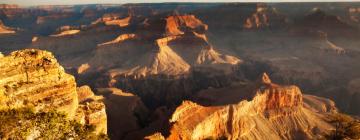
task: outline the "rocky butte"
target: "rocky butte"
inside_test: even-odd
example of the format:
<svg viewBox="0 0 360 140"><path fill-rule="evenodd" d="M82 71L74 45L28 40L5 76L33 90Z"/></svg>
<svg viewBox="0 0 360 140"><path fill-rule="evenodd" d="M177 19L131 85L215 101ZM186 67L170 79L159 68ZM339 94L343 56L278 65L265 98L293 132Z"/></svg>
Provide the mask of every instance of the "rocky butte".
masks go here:
<svg viewBox="0 0 360 140"><path fill-rule="evenodd" d="M263 74L255 85L254 96L251 101L244 100L234 104L211 106L205 106L189 101L184 101L175 111L169 121L174 124L170 130L170 134L167 139L199 140L202 139L262 139L266 140L281 139L320 139L334 127L326 121L326 113L337 111L333 103L313 96L303 95L297 86L283 86L272 83L267 74ZM162 138L157 134L153 136L149 136L149 138ZM229 94L237 94L238 90L234 90L234 93L226 93ZM326 109L319 109L318 106L322 106Z"/></svg>
<svg viewBox="0 0 360 140"><path fill-rule="evenodd" d="M107 120L104 102L103 104L101 96L95 96L94 94L88 86L77 87L74 76L65 73L64 68L61 66L50 52L33 49L24 49L26 50L15 51L6 56L0 57L0 110L23 108L25 107L32 108L37 112L46 112L54 110L60 112L65 113L69 120L75 120L82 124L89 124L95 126L95 132L99 134L102 133L107 134Z"/></svg>
<svg viewBox="0 0 360 140"><path fill-rule="evenodd" d="M86 81L93 83L94 87L108 87L119 88L127 92L131 92L143 98L145 104L158 107L159 104L173 104L174 101L178 102L202 86L206 87L210 85L214 87L227 84L228 79L234 74L235 67L243 62L239 58L222 52L209 42L206 33L209 27L194 15L183 14L185 15L173 15L167 16L144 19L145 25L143 22L137 23L131 20L128 27L137 27L137 31L129 30L125 27L119 27L123 30L127 31L112 39L97 44L96 48L90 52L89 59L79 58L74 59L70 65L79 70L79 79L91 78ZM96 28L103 27L104 25L96 23L100 25L92 25ZM210 81L195 84L198 81ZM97 77L96 83L92 82ZM84 31L83 34L91 31ZM84 63L74 65L79 62ZM207 78L213 80L203 80ZM197 72L202 74L195 74Z"/></svg>

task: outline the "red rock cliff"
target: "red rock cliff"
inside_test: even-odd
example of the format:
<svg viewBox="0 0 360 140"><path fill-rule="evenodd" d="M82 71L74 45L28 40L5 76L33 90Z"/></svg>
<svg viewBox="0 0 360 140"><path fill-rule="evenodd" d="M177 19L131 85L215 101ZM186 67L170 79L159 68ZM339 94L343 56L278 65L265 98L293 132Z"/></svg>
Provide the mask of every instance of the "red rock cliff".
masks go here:
<svg viewBox="0 0 360 140"><path fill-rule="evenodd" d="M245 100L235 104L215 106L210 106L206 107L189 101L186 101L180 106L174 112L170 121L173 125L170 131L170 136L166 139L181 139L185 140L212 139L226 138L227 139L313 139L318 139L323 138L320 134L328 133L332 126L325 121L325 118L321 112L313 111L303 106L302 95L298 87L294 86L282 86L273 84L266 74L263 74L257 84L256 96L250 101Z"/></svg>

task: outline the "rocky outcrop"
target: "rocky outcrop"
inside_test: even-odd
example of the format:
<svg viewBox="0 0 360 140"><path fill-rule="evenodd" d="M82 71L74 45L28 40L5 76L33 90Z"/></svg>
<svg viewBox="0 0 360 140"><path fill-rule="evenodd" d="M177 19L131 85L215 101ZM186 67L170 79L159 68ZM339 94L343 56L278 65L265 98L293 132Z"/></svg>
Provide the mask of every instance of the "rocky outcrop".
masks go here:
<svg viewBox="0 0 360 140"><path fill-rule="evenodd" d="M82 74L86 72L91 66L87 63L85 64L83 64L78 67L77 72L78 74Z"/></svg>
<svg viewBox="0 0 360 140"><path fill-rule="evenodd" d="M205 24L200 20L195 17L195 15L173 15L175 16L170 16L166 18L166 23L167 21L166 28L166 33L168 36L177 35L182 35L187 31L186 28L190 28L190 30L194 30L202 33L208 29L208 25Z"/></svg>
<svg viewBox="0 0 360 140"><path fill-rule="evenodd" d="M124 18L120 18L120 15L116 14L112 13L114 14L108 14L102 15L104 16L100 18L93 22L92 23L93 25L101 23L104 23L106 25L115 25L121 27L125 27L129 25L130 23L130 21L132 17L130 16Z"/></svg>
<svg viewBox="0 0 360 140"><path fill-rule="evenodd" d="M12 34L16 32L14 30L10 28L5 26L0 19L0 34Z"/></svg>
<svg viewBox="0 0 360 140"><path fill-rule="evenodd" d="M95 133L100 134L106 134L107 132L107 120L106 109L103 100L104 100L103 96L97 96L94 94L89 86L82 86L77 88L78 99L79 101L79 106L76 113L76 120L83 124L87 124L94 125L95 127Z"/></svg>
<svg viewBox="0 0 360 140"><path fill-rule="evenodd" d="M129 25L131 17L130 16L122 19L117 19L104 21L106 25L116 25L120 27L125 27Z"/></svg>
<svg viewBox="0 0 360 140"><path fill-rule="evenodd" d="M250 17L246 18L244 25L243 24L244 29L262 29L272 27L278 27L284 25L285 25L286 20L287 19L283 16L274 8L269 7L264 4L257 4L257 6L256 10Z"/></svg>
<svg viewBox="0 0 360 140"><path fill-rule="evenodd" d="M54 110L66 113L68 118L78 120L84 124L91 124L95 125L98 133L106 133L106 121L105 106L101 101L101 97L94 96L89 87L81 87L77 90L75 79L72 75L65 73L64 68L61 66L50 52L33 49L28 49L12 52L10 55L0 58L0 69L1 73L0 78L0 109L22 108L27 107L32 108L36 111L50 111Z"/></svg>
<svg viewBox="0 0 360 140"><path fill-rule="evenodd" d="M134 34L123 34L121 35L120 35L115 39L111 41L99 44L98 45L98 46L111 45L109 44L122 43L124 41L129 40L127 39L132 39L136 38L136 35Z"/></svg>
<svg viewBox="0 0 360 140"><path fill-rule="evenodd" d="M56 60L50 52L41 51L32 49L12 52L9 56L3 57L1 59L0 67L2 72L0 85L2 93L2 107L6 107L15 108L27 106L34 106L38 110L42 110L55 109L59 111L63 111L68 113L69 117L73 117L78 106L78 100L76 92L76 85L74 77L65 73L64 69L58 64Z"/></svg>
<svg viewBox="0 0 360 140"><path fill-rule="evenodd" d="M67 31L63 31L57 34L51 35L49 36L54 37L59 37L73 35L77 34L81 31L79 30L65 30Z"/></svg>
<svg viewBox="0 0 360 140"><path fill-rule="evenodd" d="M332 127L331 125L326 122L325 112L318 112L308 109L304 104L311 106L311 104L303 103L303 95L297 86L282 86L272 83L266 74L264 74L256 86L255 95L251 101L244 100L234 104L218 106L203 106L190 101L186 101L180 106L176 110L171 117L170 122L174 123L170 131L170 136L166 139L217 139L221 138L230 139L316 139L323 138L322 135L328 133Z"/></svg>

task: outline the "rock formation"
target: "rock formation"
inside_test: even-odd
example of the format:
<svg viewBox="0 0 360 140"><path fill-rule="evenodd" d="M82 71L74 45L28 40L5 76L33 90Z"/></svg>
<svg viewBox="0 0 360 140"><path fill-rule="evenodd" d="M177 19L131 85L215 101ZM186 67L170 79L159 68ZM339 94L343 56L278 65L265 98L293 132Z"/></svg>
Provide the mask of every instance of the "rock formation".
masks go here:
<svg viewBox="0 0 360 140"><path fill-rule="evenodd" d="M49 36L55 37L59 37L73 35L77 34L81 31L79 30L65 30L67 31L62 31L62 32L58 34L51 35Z"/></svg>
<svg viewBox="0 0 360 140"><path fill-rule="evenodd" d="M278 27L284 25L285 25L286 18L283 16L274 8L269 7L263 4L257 4L257 6L256 10L251 16L247 18L243 26L246 29L262 29L272 27Z"/></svg>
<svg viewBox="0 0 360 140"><path fill-rule="evenodd" d="M116 25L120 27L124 27L128 26L131 18L130 16L122 19L117 19L106 21L105 22L106 25Z"/></svg>
<svg viewBox="0 0 360 140"><path fill-rule="evenodd" d="M14 30L10 28L5 26L0 19L0 34L11 34L16 32Z"/></svg>
<svg viewBox="0 0 360 140"><path fill-rule="evenodd" d="M106 121L105 106L101 101L101 97L94 96L89 87L81 87L77 89L75 79L72 75L67 74L50 52L33 49L26 49L24 50L16 51L7 56L0 58L0 69L1 73L0 78L0 108L3 109L20 108L27 107L34 108L35 111L50 111L54 110L66 113L68 118L78 120L84 124L91 124L95 125L98 133L106 133Z"/></svg>
<svg viewBox="0 0 360 140"><path fill-rule="evenodd" d="M183 35L185 32L184 28L189 28L192 30L203 32L207 30L208 28L208 26L201 21L194 16L196 15L173 15L175 16L170 16L166 18L166 23L167 21L166 28L166 34L169 36Z"/></svg>
<svg viewBox="0 0 360 140"><path fill-rule="evenodd" d="M167 41L165 40L171 40L171 38L163 38L157 40L157 45L152 52L147 53L138 60L135 64L136 67L129 69L131 70L124 71L124 73L120 73L120 75L133 75L138 77L140 76L144 77L148 75L172 75L176 76L177 75L186 74L189 70L190 66L167 45ZM116 71L112 72L112 77L119 75L114 73Z"/></svg>
<svg viewBox="0 0 360 140"><path fill-rule="evenodd" d="M312 110L312 106L324 101L313 98L315 104L309 104L310 101L307 97L303 103L304 97L299 88L295 86L283 86L272 83L265 73L257 83L255 95L251 101L244 100L235 104L216 106L204 106L188 101L184 101L182 105L178 107L171 117L170 122L174 123L170 131L170 136L166 139L204 139L208 138L215 139L223 138L230 139L318 139L331 130L332 126L326 122L326 112L331 111L326 109L319 111ZM226 93L229 94L238 94L236 93Z"/></svg>
<svg viewBox="0 0 360 140"><path fill-rule="evenodd" d="M115 68L111 72L111 77L117 75L138 77L148 75L182 75L187 74L191 67L198 67L205 66L213 68L227 68L231 70L229 67L236 65L241 62L238 58L232 56L219 53L207 40L205 32L208 28L208 26L202 22L193 15L175 15L166 17L164 25L160 24L164 20L157 19L148 23L148 25L138 25L141 26L145 26L144 31L140 31L133 33L122 34L111 41L99 44L97 46L102 46L106 45L110 47L106 48L98 48L95 53L97 58L104 55L103 52L112 49L114 53L105 57L115 58L116 56L119 61L122 61L123 66L117 68L113 66ZM141 57L134 58L128 57L123 60L114 52L117 51L125 51L137 53ZM88 64L90 65L97 66L99 62L104 66L106 60L101 61L99 60L95 60ZM158 37L157 32L164 33L164 36ZM148 48L147 52L139 53L139 51ZM156 45L150 44L145 44L143 43L151 41ZM146 33L150 30L156 29L156 32ZM118 46L122 46L122 49L114 47ZM136 45L142 45L142 48L135 46ZM218 66L218 64L225 65L223 66ZM157 28L158 25L162 25L158 28Z"/></svg>
<svg viewBox="0 0 360 140"><path fill-rule="evenodd" d="M100 134L102 133L105 134L107 133L107 120L106 109L104 104L104 100L103 96L97 96L94 94L89 86L82 86L77 88L78 99L79 101L79 106L76 112L76 118L74 118L83 124L90 124L95 126L95 133Z"/></svg>
<svg viewBox="0 0 360 140"><path fill-rule="evenodd" d="M2 102L2 107L8 107L12 108L23 107L28 105L32 105L36 107L36 110L51 109L56 109L59 111L64 111L68 113L69 117L73 117L78 105L78 101L76 91L76 86L74 77L65 73L63 68L58 63L51 53L43 51L28 49L30 50L17 51L13 52L8 56L2 57L0 67L3 72L1 78L1 86L3 94Z"/></svg>
<svg viewBox="0 0 360 140"><path fill-rule="evenodd" d="M132 17L130 16L124 18L120 18L120 15L116 14L106 14L104 15L100 18L90 24L96 25L94 24L104 23L106 25L115 25L121 27L125 27L129 25L130 23L130 21Z"/></svg>
<svg viewBox="0 0 360 140"><path fill-rule="evenodd" d="M133 39L137 36L134 34L123 34L121 35L120 35L115 39L111 41L99 44L98 45L98 46L111 45L109 44L121 43L126 40L131 39Z"/></svg>
<svg viewBox="0 0 360 140"><path fill-rule="evenodd" d="M117 87L136 94L142 98L146 98L145 104L155 107L162 104L173 104L175 99L177 103L182 99L189 96L195 90L211 85L215 87L227 84L232 74L234 74L234 68L243 61L233 56L220 53L207 40L206 32L208 27L193 15L177 16L168 16L165 20L156 18L149 20L147 25L140 24L139 26L146 26L131 34L125 34L121 35L112 41L105 43L96 48L94 57L89 62L90 69L87 71L98 71L98 69L106 70L108 78L103 78L96 83L108 83L104 86ZM207 82L196 84L190 84L202 80L207 79L212 79ZM194 71L205 74L196 74L196 76L192 77ZM168 87L158 87L162 85L172 85ZM178 89L178 87L186 87L183 89ZM157 33L163 33L162 37ZM137 39L128 38L133 36ZM106 48L101 46L106 44ZM147 84L139 84L144 82ZM153 90L145 90L147 89L155 89ZM117 55L120 53L124 55Z"/></svg>
<svg viewBox="0 0 360 140"><path fill-rule="evenodd" d="M80 65L80 67L78 67L77 72L78 74L82 74L86 72L90 67L91 66L87 63L85 64Z"/></svg>

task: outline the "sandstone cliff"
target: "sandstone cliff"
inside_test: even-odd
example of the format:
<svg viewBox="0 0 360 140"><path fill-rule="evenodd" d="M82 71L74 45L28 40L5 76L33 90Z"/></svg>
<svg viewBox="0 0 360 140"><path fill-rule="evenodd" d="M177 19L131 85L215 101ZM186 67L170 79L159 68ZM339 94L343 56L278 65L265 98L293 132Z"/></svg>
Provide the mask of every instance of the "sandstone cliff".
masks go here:
<svg viewBox="0 0 360 140"><path fill-rule="evenodd" d="M299 88L295 86L282 86L273 84L265 73L256 87L255 95L251 101L245 100L234 104L215 106L203 106L190 101L186 101L180 106L176 110L171 117L170 122L174 123L170 131L170 135L167 139L200 139L213 138L217 139L221 138L232 139L267 139L271 140L278 139L318 139L331 130L332 126L326 122L326 110L319 112L310 109L313 104L304 103L302 94ZM316 100L320 102L321 100Z"/></svg>
<svg viewBox="0 0 360 140"><path fill-rule="evenodd" d="M0 69L1 73L0 78L0 108L3 109L22 108L26 107L30 108L34 108L36 112L41 111L51 111L55 110L67 114L68 119L74 119L79 121L84 124L91 124L95 125L98 133L106 133L106 121L105 106L101 101L101 97L94 96L89 87L81 87L77 90L75 79L72 75L65 73L64 68L61 66L50 52L33 49L22 50L13 52L9 55L0 58Z"/></svg>

